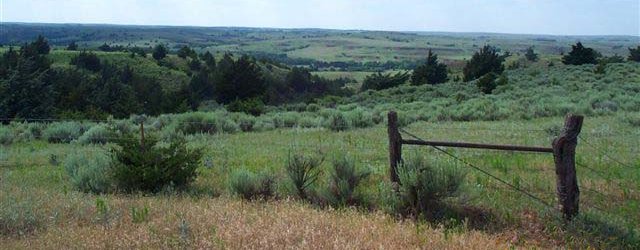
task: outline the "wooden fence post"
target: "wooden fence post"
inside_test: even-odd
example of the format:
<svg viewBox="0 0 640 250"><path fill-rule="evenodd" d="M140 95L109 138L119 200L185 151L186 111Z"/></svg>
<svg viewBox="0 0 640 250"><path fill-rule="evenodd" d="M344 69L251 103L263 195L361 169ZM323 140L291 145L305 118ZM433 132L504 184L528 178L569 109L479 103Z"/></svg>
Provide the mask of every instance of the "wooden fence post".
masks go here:
<svg viewBox="0 0 640 250"><path fill-rule="evenodd" d="M584 117L570 114L566 116L564 128L560 136L555 139L552 144L554 157L556 177L556 190L561 211L566 219L571 220L579 211L579 190L577 180L575 165L575 151L577 144L577 139L582 127Z"/></svg>
<svg viewBox="0 0 640 250"><path fill-rule="evenodd" d="M391 181L395 183L399 183L399 178L397 172L397 168L402 159L401 154L402 142L402 138L398 130L397 115L396 111L390 111L388 114L388 129L389 145L390 167L390 177Z"/></svg>

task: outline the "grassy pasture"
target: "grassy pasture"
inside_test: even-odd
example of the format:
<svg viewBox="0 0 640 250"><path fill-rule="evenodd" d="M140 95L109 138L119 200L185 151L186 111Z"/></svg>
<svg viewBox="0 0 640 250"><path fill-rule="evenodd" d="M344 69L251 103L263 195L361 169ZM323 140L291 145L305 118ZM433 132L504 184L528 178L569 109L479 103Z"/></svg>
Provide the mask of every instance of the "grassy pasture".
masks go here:
<svg viewBox="0 0 640 250"><path fill-rule="evenodd" d="M190 145L204 147L206 153L195 184L184 193L167 193L154 196L117 194L99 195L80 193L71 187L65 172L58 163L71 154L102 154L109 146L84 146L77 143L53 144L38 140L2 146L0 153L0 177L2 233L0 243L10 248L44 247L81 248L134 248L141 247L164 248L186 247L193 248L255 248L259 246L271 248L294 247L306 248L348 246L355 248L414 248L426 245L445 248L506 248L510 246L531 246L546 247L559 246L620 248L634 244L634 238L619 230L637 230L640 223L640 160L637 149L640 133L639 129L615 116L586 118L577 151L578 175L581 191L581 211L585 217L566 227L556 218L558 212L528 198L473 170L466 168L467 176L461 195L449 201L454 212L450 220L432 224L399 219L384 213L383 196L387 181L387 154L386 129L384 125L333 133L323 129L280 129L264 132L188 136ZM298 150L310 154L321 152L329 159L346 153L356 160L356 164L371 168L374 173L362 188L374 205L368 209L321 210L286 197L291 194L284 171L284 165L289 154ZM405 129L427 139L548 146L564 119L560 117L522 121L448 122L437 123L419 122L409 125ZM452 149L453 153L555 205L555 178L552 155ZM278 193L282 200L262 202L244 202L230 194L226 186L229 173L239 167L255 172L266 171L278 175ZM405 146L403 155L419 154L427 156L432 164L455 165L459 163L431 149ZM133 223L131 208L149 207L148 219L140 223ZM104 200L108 210L97 209L96 200ZM609 157L614 158L626 165L612 161Z"/></svg>

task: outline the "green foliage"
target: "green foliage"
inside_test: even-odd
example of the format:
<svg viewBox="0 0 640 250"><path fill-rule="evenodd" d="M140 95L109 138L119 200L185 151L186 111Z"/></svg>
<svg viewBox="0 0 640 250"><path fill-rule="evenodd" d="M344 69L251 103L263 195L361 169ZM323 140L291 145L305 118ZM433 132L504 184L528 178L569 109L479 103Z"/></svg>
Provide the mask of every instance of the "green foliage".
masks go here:
<svg viewBox="0 0 640 250"><path fill-rule="evenodd" d="M14 135L12 130L8 127L4 126L0 126L0 145L7 145L11 144L14 140Z"/></svg>
<svg viewBox="0 0 640 250"><path fill-rule="evenodd" d="M538 61L538 54L534 52L533 46L529 46L525 52L525 58L529 61L534 62Z"/></svg>
<svg viewBox="0 0 640 250"><path fill-rule="evenodd" d="M70 178L71 184L77 189L83 192L102 193L106 193L113 190L114 181L113 183L111 168L112 164L110 157L104 154L94 154L90 155L84 154L72 154L66 158L63 165Z"/></svg>
<svg viewBox="0 0 640 250"><path fill-rule="evenodd" d="M38 204L34 202L32 197L14 197L4 193L0 198L0 235L5 236L15 235L20 236L24 236L37 230L42 227L46 219L39 214L37 208Z"/></svg>
<svg viewBox="0 0 640 250"><path fill-rule="evenodd" d="M177 55L179 57L184 58L182 59L189 57L196 58L197 56L196 52L189 47L188 46L184 46L178 50Z"/></svg>
<svg viewBox="0 0 640 250"><path fill-rule="evenodd" d="M629 55L627 59L629 61L640 62L640 45L636 48L628 48L629 52Z"/></svg>
<svg viewBox="0 0 640 250"><path fill-rule="evenodd" d="M365 169L357 168L355 162L345 156L337 158L333 161L331 174L328 183L328 189L326 193L325 198L330 205L336 207L362 205L366 202L362 194L358 192L357 188L371 173L369 169Z"/></svg>
<svg viewBox="0 0 640 250"><path fill-rule="evenodd" d="M110 127L106 124L100 124L93 126L85 132L78 138L78 142L83 145L90 144L105 144L109 142L114 141L118 135L114 129Z"/></svg>
<svg viewBox="0 0 640 250"><path fill-rule="evenodd" d="M481 91L486 94L491 94L493 91L497 86L496 80L497 76L493 73L488 73L477 80L476 84Z"/></svg>
<svg viewBox="0 0 640 250"><path fill-rule="evenodd" d="M95 53L91 52L82 51L76 56L72 58L71 59L70 64L82 69L85 69L91 71L96 72L100 71L102 67L101 62L97 55Z"/></svg>
<svg viewBox="0 0 640 250"><path fill-rule="evenodd" d="M468 61L464 67L463 71L464 77L464 81L470 81L476 79L485 75L489 73L501 74L504 69L503 63L506 57L498 54L498 49L490 45L486 45L478 51L474 53L470 61Z"/></svg>
<svg viewBox="0 0 640 250"><path fill-rule="evenodd" d="M447 66L443 63L439 63L438 60L437 55L432 53L431 49L429 49L428 55L425 63L415 68L413 72L411 77L411 81L413 85L431 84L436 84L446 82L448 78L447 73Z"/></svg>
<svg viewBox="0 0 640 250"><path fill-rule="evenodd" d="M330 129L332 131L342 131L346 130L350 128L350 124L349 121L342 112L332 112L329 116L324 125L325 127Z"/></svg>
<svg viewBox="0 0 640 250"><path fill-rule="evenodd" d="M191 112L189 113L184 113L179 115L174 123L176 130L188 134L206 133L208 134L223 133L221 132L232 133L237 132L239 129L238 125L223 112L206 113L204 112Z"/></svg>
<svg viewBox="0 0 640 250"><path fill-rule="evenodd" d="M165 45L161 44L159 44L155 46L152 53L152 57L156 60L160 60L164 59L167 55L168 54L168 50Z"/></svg>
<svg viewBox="0 0 640 250"><path fill-rule="evenodd" d="M369 75L365 78L362 86L360 91L365 91L370 89L375 90L387 89L398 86L405 83L409 79L410 75L406 72L398 72L394 74L390 73L384 74L378 71L377 73Z"/></svg>
<svg viewBox="0 0 640 250"><path fill-rule="evenodd" d="M136 224L143 223L141 222L145 222L148 220L149 212L149 207L145 205L143 208L141 208L131 207L131 212L132 222Z"/></svg>
<svg viewBox="0 0 640 250"><path fill-rule="evenodd" d="M74 51L78 50L78 46L74 40L73 42L72 42L67 46L66 50L70 51Z"/></svg>
<svg viewBox="0 0 640 250"><path fill-rule="evenodd" d="M253 116L257 116L265 112L265 105L260 98L253 97L255 98L241 99L237 99L232 102L226 106L226 110L233 112L241 112L253 115Z"/></svg>
<svg viewBox="0 0 640 250"><path fill-rule="evenodd" d="M398 168L398 174L400 182L399 191L399 196L404 208L414 215L423 215L427 218L436 218L442 212L443 204L445 198L455 196L464 179L464 175L460 169L456 166L442 165L435 166L428 164L424 158L417 156L407 158Z"/></svg>
<svg viewBox="0 0 640 250"><path fill-rule="evenodd" d="M299 153L291 155L290 153L286 166L287 174L295 189L296 194L302 199L308 199L310 194L310 190L314 184L318 179L321 172L320 167L323 159L315 156L306 156Z"/></svg>
<svg viewBox="0 0 640 250"><path fill-rule="evenodd" d="M243 169L238 169L231 174L229 184L232 191L247 200L268 199L275 196L275 180L273 176L264 173L260 174L255 174Z"/></svg>
<svg viewBox="0 0 640 250"><path fill-rule="evenodd" d="M139 191L152 192L157 192L168 186L179 188L187 187L197 176L197 170L202 154L202 149L189 149L186 144L185 140L179 138L170 142L168 146L160 143L153 136L148 136L142 142L141 138L136 138L131 135L125 135L117 141L118 147L112 149L113 159L114 163L113 168L114 178L116 182L118 189L127 192Z"/></svg>
<svg viewBox="0 0 640 250"><path fill-rule="evenodd" d="M48 125L46 129L44 129L43 134L43 138L52 143L68 143L79 138L81 136L85 129L80 123L76 122L55 122Z"/></svg>
<svg viewBox="0 0 640 250"><path fill-rule="evenodd" d="M571 65L594 64L598 63L597 62L597 58L600 57L599 53L591 48L585 48L580 41L576 45L572 45L572 50L567 55L563 56L562 61L564 64Z"/></svg>

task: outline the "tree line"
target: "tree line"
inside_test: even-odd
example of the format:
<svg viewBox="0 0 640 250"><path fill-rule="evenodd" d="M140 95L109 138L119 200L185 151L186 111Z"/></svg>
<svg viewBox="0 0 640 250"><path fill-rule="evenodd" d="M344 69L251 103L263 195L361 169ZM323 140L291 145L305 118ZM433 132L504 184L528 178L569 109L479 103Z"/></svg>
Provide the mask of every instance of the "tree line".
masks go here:
<svg viewBox="0 0 640 250"><path fill-rule="evenodd" d="M186 47L178 51L178 56L188 61L189 67L187 74L189 78L189 83L169 90L161 85L161 75L142 74L138 65L121 65L104 60L92 51L80 51L71 58L69 67L52 67L52 61L49 55L51 48L47 40L40 35L35 41L25 44L18 49L11 47L0 57L0 118L9 119L60 118L103 119L109 116L121 118L134 114L158 115L164 113L176 113L197 109L203 102L214 101L236 111L242 111L256 115L262 112L266 104L274 105L289 102L300 102L327 95L347 95L351 93L343 87L348 81L344 79L331 80L313 75L305 68L282 69L285 73L277 74L271 71L274 65L258 63L251 57L245 55L237 57L228 53L218 60L209 52L198 54ZM157 45L152 52L152 58L161 66L166 63L164 59L170 52L164 45ZM140 56L147 57L146 53L132 52L131 57ZM67 49L78 49L73 43Z"/></svg>

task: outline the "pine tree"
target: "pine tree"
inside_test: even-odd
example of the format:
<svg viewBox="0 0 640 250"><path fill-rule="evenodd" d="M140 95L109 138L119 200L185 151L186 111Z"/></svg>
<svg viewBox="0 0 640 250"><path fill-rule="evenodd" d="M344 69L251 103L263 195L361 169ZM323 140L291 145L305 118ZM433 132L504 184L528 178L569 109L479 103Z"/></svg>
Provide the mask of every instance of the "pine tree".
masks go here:
<svg viewBox="0 0 640 250"><path fill-rule="evenodd" d="M446 82L448 78L447 73L447 67L444 63L439 63L438 60L437 55L432 53L431 49L429 49L427 59L425 63L419 66L414 69L411 79L412 84L416 85L429 84L436 84Z"/></svg>
<svg viewBox="0 0 640 250"><path fill-rule="evenodd" d="M494 47L489 45L486 45L478 51L474 53L470 61L468 61L463 70L464 81L470 81L481 77L487 74L492 72L496 74L500 74L504 71L504 67L502 64L504 61L505 57L498 54L498 50Z"/></svg>
<svg viewBox="0 0 640 250"><path fill-rule="evenodd" d="M534 50L532 45L531 47L527 48L526 52L525 53L525 58L530 61L534 62L538 60L538 55Z"/></svg>
<svg viewBox="0 0 640 250"><path fill-rule="evenodd" d="M576 45L572 45L572 50L567 55L563 56L562 61L564 64L571 65L594 64L598 63L597 62L597 58L599 57L599 53L591 48L585 48L580 41Z"/></svg>

